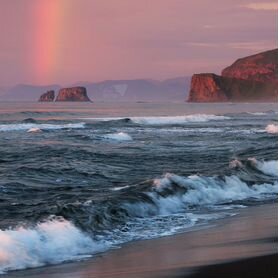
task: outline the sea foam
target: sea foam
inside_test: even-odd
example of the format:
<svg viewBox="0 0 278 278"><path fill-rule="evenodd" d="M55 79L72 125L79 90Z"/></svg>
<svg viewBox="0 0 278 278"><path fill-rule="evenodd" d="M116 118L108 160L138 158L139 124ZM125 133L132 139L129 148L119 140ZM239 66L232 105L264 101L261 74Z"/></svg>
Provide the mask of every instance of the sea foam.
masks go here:
<svg viewBox="0 0 278 278"><path fill-rule="evenodd" d="M180 116L170 117L132 117L131 120L136 123L146 125L164 125L181 124L193 122L205 122L215 120L226 120L231 118L224 116L213 115L201 114L197 114L195 115Z"/></svg>
<svg viewBox="0 0 278 278"><path fill-rule="evenodd" d="M229 205L233 206L233 202L251 199L257 201L275 198L278 193L278 182L254 184L250 186L236 175L220 177L214 176L209 177L194 175L185 177L169 173L159 179L155 179L150 186L145 188L139 198L123 199L117 205L120 211L124 211L126 229L112 229L100 238L82 231L72 223L62 218L54 218L30 227L21 227L14 229L0 230L0 274L12 270L23 269L81 259L106 250L114 246L131 240L151 238L175 233L187 227L193 226L203 218L209 220L229 216L216 212ZM265 174L273 176L277 176L278 161L259 161L251 158L252 165ZM202 216L195 214L187 213L187 209L197 206L209 208L217 208L214 215L209 214ZM129 187L120 187L118 191L125 190ZM89 201L83 206L90 207ZM235 167L243 165L236 163ZM106 215L106 222L110 218ZM90 214L93 211L89 208Z"/></svg>
<svg viewBox="0 0 278 278"><path fill-rule="evenodd" d="M68 129L76 129L83 128L85 127L85 123L79 123L59 124L43 124L25 123L22 123L18 124L1 124L0 127L0 132L11 131L22 131L27 130L25 131L38 129L43 130L49 130Z"/></svg>
<svg viewBox="0 0 278 278"><path fill-rule="evenodd" d="M38 133L43 131L41 129L37 127L34 127L27 130L28 133Z"/></svg>
<svg viewBox="0 0 278 278"><path fill-rule="evenodd" d="M278 125L270 124L265 128L267 129L265 129L267 133L274 134L278 133Z"/></svg>
<svg viewBox="0 0 278 278"><path fill-rule="evenodd" d="M256 184L250 187L236 176L226 176L222 179L213 177L205 177L194 175L195 176L183 177L172 174L167 174L161 179L154 180L155 191L149 194L159 209L160 213L165 214L178 212L189 206L195 205L198 206L214 205L252 198L254 199L261 200L268 196L278 193L278 183L272 184L264 183L266 184ZM187 189L184 194L175 194L164 197L161 195L164 191L169 192L176 186Z"/></svg>
<svg viewBox="0 0 278 278"><path fill-rule="evenodd" d="M105 138L104 139L111 140L120 141L118 142L125 141L131 141L133 140L131 136L129 134L122 132L118 132L120 133L107 134L101 137Z"/></svg>
<svg viewBox="0 0 278 278"><path fill-rule="evenodd" d="M264 174L271 176L278 177L278 160L263 161L258 160L255 158L247 158L248 162L251 163L252 167L254 167L258 170ZM232 169L239 168L243 168L244 166L244 165L240 160L236 159L234 159L229 163L229 167Z"/></svg>
<svg viewBox="0 0 278 278"><path fill-rule="evenodd" d="M128 118L124 117L106 118L86 118L87 120L100 121L117 121L121 120L128 119L134 123L144 125L179 125L192 122L202 122L213 121L226 120L230 119L230 117L217 115L209 114L193 114L195 115L175 116L168 116L154 117L156 116L150 117L132 117Z"/></svg>
<svg viewBox="0 0 278 278"><path fill-rule="evenodd" d="M247 112L248 114L256 116L263 116L269 114L266 112Z"/></svg>
<svg viewBox="0 0 278 278"><path fill-rule="evenodd" d="M277 176L278 178L278 160L273 160L271 161L255 161L255 164L258 169L265 174L273 176Z"/></svg>
<svg viewBox="0 0 278 278"><path fill-rule="evenodd" d="M203 216L184 212L194 206L226 208L228 204L233 205L233 201L240 201L252 198L259 201L274 196L278 193L278 183L270 184L266 183L249 186L237 176L213 177L198 176L196 175L185 177L169 173L159 179L154 180L150 190L143 192L149 198L140 198L136 201L123 200L118 205L128 213L123 214L128 217L127 222L128 231L119 229L107 231L106 236L96 238L82 231L69 221L55 218L28 228L20 227L16 229L0 230L0 272L4 273L10 270L22 269L60 263L65 261L76 260L88 257L96 253L104 251L114 246L131 240L151 238L175 233L193 225L202 218L209 220L229 216L217 212L213 215L208 214ZM273 162L261 162L263 166L256 164L264 170ZM85 205L90 207L90 202Z"/></svg>
<svg viewBox="0 0 278 278"><path fill-rule="evenodd" d="M32 228L27 228L21 227L11 230L0 230L0 273L5 273L6 271L37 267L49 264L55 264L71 260L81 259L93 253L104 251L106 247L105 244L97 243L91 238L89 236L82 232L70 222L62 219L58 220L52 220L38 224Z"/></svg>

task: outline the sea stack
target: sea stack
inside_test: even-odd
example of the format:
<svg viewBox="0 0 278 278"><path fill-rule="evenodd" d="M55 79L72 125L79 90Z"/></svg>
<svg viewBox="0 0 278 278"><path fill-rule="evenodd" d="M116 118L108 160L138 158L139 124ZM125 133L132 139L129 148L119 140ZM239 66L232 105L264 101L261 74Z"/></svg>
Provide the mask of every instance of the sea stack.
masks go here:
<svg viewBox="0 0 278 278"><path fill-rule="evenodd" d="M268 101L272 102L278 100L278 49L268 51L243 58L238 60L230 66L224 69L221 76L211 73L194 74L191 81L191 87L189 95L188 102L243 102L247 101L252 102L257 102Z"/></svg>
<svg viewBox="0 0 278 278"><path fill-rule="evenodd" d="M40 102L53 102L55 98L55 94L54 90L49 90L51 91L48 91L40 96L39 101Z"/></svg>
<svg viewBox="0 0 278 278"><path fill-rule="evenodd" d="M85 87L73 87L69 88L64 88L60 89L60 90L57 97L55 101L60 102L58 101L70 102L74 101L79 102L89 102L91 101L87 95L87 91Z"/></svg>

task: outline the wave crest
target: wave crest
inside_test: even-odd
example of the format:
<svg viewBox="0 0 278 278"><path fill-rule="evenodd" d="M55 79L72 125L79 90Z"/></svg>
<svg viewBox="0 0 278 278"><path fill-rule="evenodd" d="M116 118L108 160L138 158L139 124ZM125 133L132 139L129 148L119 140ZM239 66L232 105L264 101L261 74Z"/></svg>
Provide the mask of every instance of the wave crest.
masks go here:
<svg viewBox="0 0 278 278"><path fill-rule="evenodd" d="M196 176L182 177L171 174L166 174L166 176L162 179L155 181L155 193L153 193L154 201L160 203L165 203L165 194L169 196L172 204L180 206L201 205L213 205L230 202L252 198L259 199L263 198L262 194L273 194L278 193L278 183L272 184L264 183L266 184L255 184L250 186L235 175L231 176L226 176L222 178L212 177L205 177L194 175ZM173 200L172 192L178 192L175 197L175 203ZM177 190L177 187L185 191Z"/></svg>
<svg viewBox="0 0 278 278"><path fill-rule="evenodd" d="M267 175L278 177L278 160L273 160L271 161L255 161L256 167L262 172Z"/></svg>
<svg viewBox="0 0 278 278"><path fill-rule="evenodd" d="M31 129L51 130L66 129L78 129L83 128L85 127L85 123L81 122L83 123L78 123L58 124L38 124L32 123L4 124L0 124L0 132L11 131L22 131L26 130L27 131Z"/></svg>
<svg viewBox="0 0 278 278"><path fill-rule="evenodd" d="M172 234L202 222L227 216L221 209L230 208L236 205L276 198L278 191L277 171L278 161L259 161L251 157L248 161L235 162L235 174L228 176L181 176L169 173L158 179L146 181L140 184L120 187L114 192L113 197L108 198L87 200L83 202L76 202L57 207L56 215L63 216L63 218L53 218L31 227L21 227L11 230L0 230L0 272L5 272L11 270L35 267L83 258L105 250L119 244L136 239L147 239ZM246 167L246 173L252 174L258 172L265 180L248 182L238 176ZM204 207L207 214L201 215L197 207Z"/></svg>
<svg viewBox="0 0 278 278"><path fill-rule="evenodd" d="M139 117L134 117L126 118L122 117L108 118L85 118L88 120L105 122L118 121L126 123L128 123L132 122L136 124L145 125L180 125L188 123L197 122L217 121L222 120L227 120L231 118L230 117L210 114L192 114L194 115L176 116L167 116Z"/></svg>
<svg viewBox="0 0 278 278"><path fill-rule="evenodd" d="M131 141L133 140L131 136L129 134L122 132L117 132L119 133L107 134L101 137L105 138L104 139L117 141L121 142L119 141Z"/></svg>
<svg viewBox="0 0 278 278"><path fill-rule="evenodd" d="M170 117L135 117L131 118L132 121L139 124L148 125L166 125L181 124L193 122L205 122L215 120L213 121L220 120L226 120L231 118L224 116L213 115L203 114L197 114L195 115L180 116Z"/></svg>
<svg viewBox="0 0 278 278"><path fill-rule="evenodd" d="M277 134L278 132L278 125L270 124L265 128L267 129L265 129L267 133L273 134Z"/></svg>
<svg viewBox="0 0 278 278"><path fill-rule="evenodd" d="M90 254L102 251L105 249L105 245L96 242L91 238L76 227L70 222L63 219L57 219L37 224L34 228L28 228L20 227L14 230L0 230L0 274L10 270L16 270L41 266L49 264L55 264L71 260L83 258Z"/></svg>

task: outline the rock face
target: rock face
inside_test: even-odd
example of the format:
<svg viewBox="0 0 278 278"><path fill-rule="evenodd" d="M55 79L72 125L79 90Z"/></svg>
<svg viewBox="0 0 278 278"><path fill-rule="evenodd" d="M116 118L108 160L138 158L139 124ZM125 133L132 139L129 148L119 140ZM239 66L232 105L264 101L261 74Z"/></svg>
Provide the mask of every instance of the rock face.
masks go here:
<svg viewBox="0 0 278 278"><path fill-rule="evenodd" d="M253 102L260 101L274 101L277 97L277 86L271 83L233 78L220 76L209 73L204 74L197 74L193 75L192 79L191 88L188 100L190 102L226 102L231 101L236 102L249 101Z"/></svg>
<svg viewBox="0 0 278 278"><path fill-rule="evenodd" d="M248 80L254 80L264 82L269 82L278 84L278 49L274 49L269 51L250 56L245 58L239 59L234 63L230 66L226 68L222 71L222 76Z"/></svg>
<svg viewBox="0 0 278 278"><path fill-rule="evenodd" d="M85 87L73 87L71 88L64 88L60 90L58 95L56 99L56 101L70 101L85 102L89 102L91 101L87 95L87 92Z"/></svg>
<svg viewBox="0 0 278 278"><path fill-rule="evenodd" d="M278 101L278 49L265 52L237 60L236 62L222 71L222 76L210 73L197 74L193 75L191 82L191 87L188 100L190 102L223 102L232 101L236 102L249 101L255 102L268 101Z"/></svg>
<svg viewBox="0 0 278 278"><path fill-rule="evenodd" d="M221 77L212 73L208 73L204 74L194 74L192 78L191 84L191 88L189 97L188 101L193 102L223 102L228 100L228 99L225 93L225 90L222 83Z"/></svg>
<svg viewBox="0 0 278 278"><path fill-rule="evenodd" d="M53 90L49 90L51 91L48 91L40 96L39 101L40 102L53 102L55 98L55 92Z"/></svg>

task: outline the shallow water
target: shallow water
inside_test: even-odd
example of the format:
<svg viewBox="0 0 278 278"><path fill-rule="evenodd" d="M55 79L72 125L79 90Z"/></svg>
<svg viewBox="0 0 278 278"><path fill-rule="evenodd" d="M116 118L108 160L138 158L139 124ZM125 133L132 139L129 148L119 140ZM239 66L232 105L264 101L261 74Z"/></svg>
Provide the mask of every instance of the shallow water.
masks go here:
<svg viewBox="0 0 278 278"><path fill-rule="evenodd" d="M277 196L278 190L277 133L277 104L176 104L130 103L110 104L100 103L86 104L0 103L0 110L0 230L0 271L29 268L83 258L119 246L124 242L158 237L178 233L209 221L234 215L234 209L268 202Z"/></svg>

